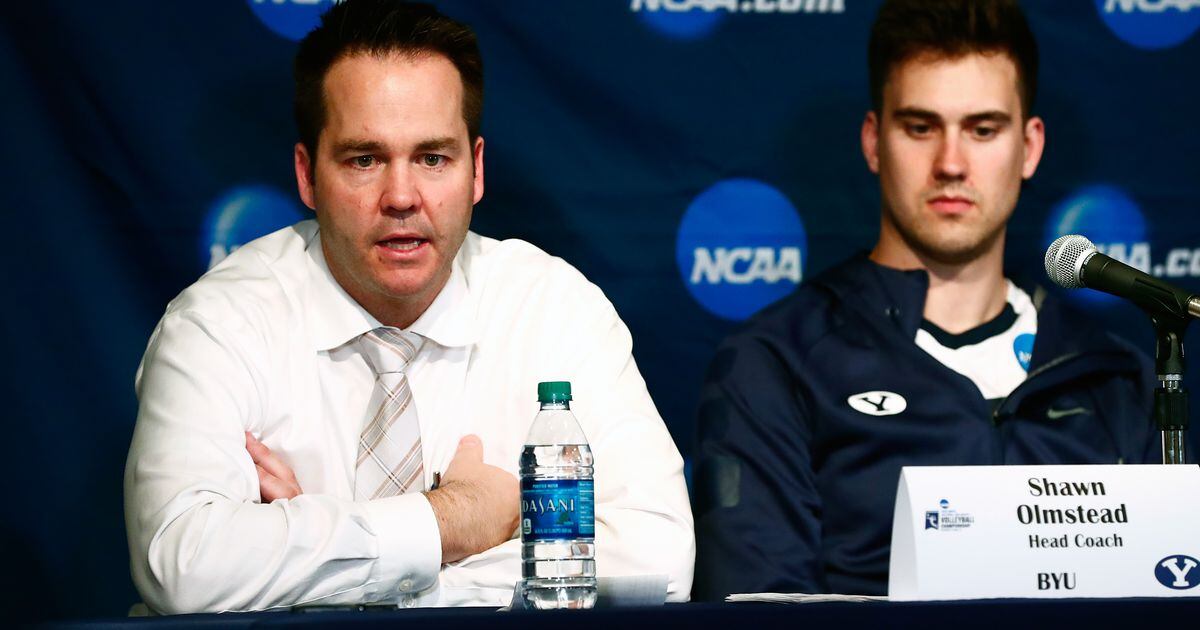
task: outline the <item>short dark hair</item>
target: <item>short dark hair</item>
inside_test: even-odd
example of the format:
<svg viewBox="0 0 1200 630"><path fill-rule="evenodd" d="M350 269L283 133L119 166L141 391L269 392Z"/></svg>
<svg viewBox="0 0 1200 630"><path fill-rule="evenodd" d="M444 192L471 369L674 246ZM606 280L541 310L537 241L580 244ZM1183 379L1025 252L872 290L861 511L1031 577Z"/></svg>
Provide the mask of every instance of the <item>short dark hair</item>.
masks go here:
<svg viewBox="0 0 1200 630"><path fill-rule="evenodd" d="M472 144L480 134L483 99L483 76L482 59L475 35L469 27L439 13L433 6L422 3L408 3L401 0L346 0L335 5L322 16L320 25L301 41L294 62L294 114L300 140L313 155L316 151L319 135L325 123L326 111L323 86L325 77L332 65L344 56L359 54L383 55L397 53L410 55L441 54L451 61L460 74L463 87L463 115Z"/></svg>
<svg viewBox="0 0 1200 630"><path fill-rule="evenodd" d="M869 75L872 107L878 115L882 113L883 88L893 69L916 57L929 54L951 59L974 53L993 54L1006 53L1015 63L1023 117L1031 116L1037 86L1038 54L1037 45L1024 14L1016 0L887 0L881 7L872 26L868 50Z"/></svg>

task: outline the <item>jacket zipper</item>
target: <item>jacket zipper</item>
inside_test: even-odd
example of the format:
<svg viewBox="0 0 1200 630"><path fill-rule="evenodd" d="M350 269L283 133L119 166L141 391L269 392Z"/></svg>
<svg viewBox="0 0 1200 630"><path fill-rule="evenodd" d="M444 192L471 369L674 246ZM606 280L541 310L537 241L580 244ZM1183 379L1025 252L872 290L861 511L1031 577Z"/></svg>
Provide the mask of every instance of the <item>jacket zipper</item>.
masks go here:
<svg viewBox="0 0 1200 630"><path fill-rule="evenodd" d="M1058 357L1037 368L1028 374L1024 382L1015 389L1007 396L1003 398L995 408L992 414L992 419L993 425L998 425L1002 411L1010 398L1016 393L1027 387L1030 382L1036 377L1041 375L1081 356L1081 353L1069 353Z"/></svg>

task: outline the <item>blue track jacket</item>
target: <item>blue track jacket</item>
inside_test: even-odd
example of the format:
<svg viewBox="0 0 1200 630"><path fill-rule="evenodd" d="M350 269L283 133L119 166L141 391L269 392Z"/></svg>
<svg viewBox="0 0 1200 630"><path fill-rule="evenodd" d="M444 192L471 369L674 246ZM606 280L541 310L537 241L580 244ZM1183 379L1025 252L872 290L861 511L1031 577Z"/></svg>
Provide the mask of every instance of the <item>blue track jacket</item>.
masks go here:
<svg viewBox="0 0 1200 630"><path fill-rule="evenodd" d="M739 592L784 592L885 594L894 503L900 469L905 465L1160 463L1158 432L1151 424L1152 367L1147 357L1040 290L1030 292L1038 309L1038 326L1028 378L994 409L969 379L949 369L915 344L929 281L927 272L887 269L860 255L803 284L793 295L756 316L745 329L724 341L712 362L701 398L694 497L698 547L694 591L696 599L716 599ZM889 392L903 396L908 406L896 415L870 415L854 409L847 400L865 392Z"/></svg>

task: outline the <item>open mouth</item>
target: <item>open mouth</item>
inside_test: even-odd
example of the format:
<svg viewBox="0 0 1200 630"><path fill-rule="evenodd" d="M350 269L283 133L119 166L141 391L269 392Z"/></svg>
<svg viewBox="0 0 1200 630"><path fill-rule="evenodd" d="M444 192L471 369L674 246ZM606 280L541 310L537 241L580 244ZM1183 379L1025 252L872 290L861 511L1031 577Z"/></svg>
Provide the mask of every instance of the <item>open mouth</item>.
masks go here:
<svg viewBox="0 0 1200 630"><path fill-rule="evenodd" d="M413 251L417 249L428 241L420 238L395 238L382 241L378 244L392 251L403 252Z"/></svg>

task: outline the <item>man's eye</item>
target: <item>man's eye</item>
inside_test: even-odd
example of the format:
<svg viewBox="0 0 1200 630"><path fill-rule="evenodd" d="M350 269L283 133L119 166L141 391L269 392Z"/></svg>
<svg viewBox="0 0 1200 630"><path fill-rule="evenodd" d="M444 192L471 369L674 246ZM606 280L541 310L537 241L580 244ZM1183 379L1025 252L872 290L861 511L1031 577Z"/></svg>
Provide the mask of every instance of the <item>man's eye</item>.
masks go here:
<svg viewBox="0 0 1200 630"><path fill-rule="evenodd" d="M973 128L973 133L977 138L984 139L994 137L999 131L996 127L982 126Z"/></svg>
<svg viewBox="0 0 1200 630"><path fill-rule="evenodd" d="M374 156L370 155L363 155L352 158L352 162L354 166L365 169L373 166L376 162Z"/></svg>
<svg viewBox="0 0 1200 630"><path fill-rule="evenodd" d="M932 125L921 123L913 123L908 125L906 129L909 135L920 137L928 135L932 132Z"/></svg>
<svg viewBox="0 0 1200 630"><path fill-rule="evenodd" d="M446 160L445 156L434 154L424 154L421 159L423 165L432 168L436 168L444 165Z"/></svg>

